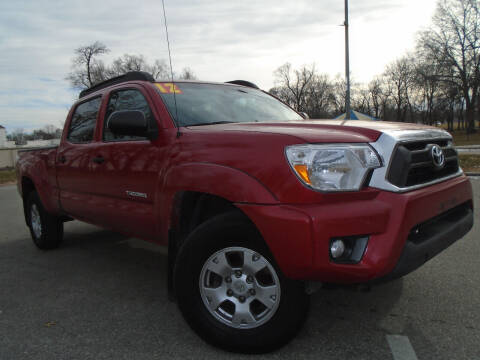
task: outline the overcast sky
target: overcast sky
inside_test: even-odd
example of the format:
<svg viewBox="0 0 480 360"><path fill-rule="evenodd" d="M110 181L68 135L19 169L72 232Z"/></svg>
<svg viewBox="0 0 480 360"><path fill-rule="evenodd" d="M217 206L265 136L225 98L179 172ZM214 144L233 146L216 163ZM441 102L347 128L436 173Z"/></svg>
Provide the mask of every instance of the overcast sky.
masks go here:
<svg viewBox="0 0 480 360"><path fill-rule="evenodd" d="M10 132L20 127L28 131L49 124L60 126L77 94L64 78L70 70L74 49L98 40L106 44L112 51L101 58L106 62L123 54L143 54L150 61L168 58L161 1L102 0L63 1L49 0L14 1L0 2L0 123ZM186 66L190 67L200 80L225 81L236 79L251 80L267 91L274 83L273 71L286 62L291 62L294 67L315 63L318 70L331 76L344 72L344 28L338 25L343 24L343 0L297 0L293 1L271 0L222 0L165 0L170 36L174 71L179 72ZM413 49L416 33L428 26L437 0L350 0L351 50L351 69L355 81L368 82L374 76L383 72L385 65Z"/></svg>

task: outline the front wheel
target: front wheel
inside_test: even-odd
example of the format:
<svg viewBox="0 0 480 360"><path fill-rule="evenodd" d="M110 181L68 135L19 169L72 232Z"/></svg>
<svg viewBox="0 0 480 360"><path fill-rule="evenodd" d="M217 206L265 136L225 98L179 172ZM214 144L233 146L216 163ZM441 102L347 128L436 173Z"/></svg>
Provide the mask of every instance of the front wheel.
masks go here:
<svg viewBox="0 0 480 360"><path fill-rule="evenodd" d="M309 299L304 290L303 284L285 278L279 270L259 233L246 217L238 213L230 213L215 217L201 225L189 236L179 251L174 274L175 288L180 309L190 326L209 343L231 351L246 353L259 353L271 351L285 344L296 335L304 321L308 308Z"/></svg>
<svg viewBox="0 0 480 360"><path fill-rule="evenodd" d="M47 212L44 208L37 193L34 191L29 194L25 204L28 223L32 239L37 247L43 250L49 250L58 247L63 239L63 221L59 218Z"/></svg>

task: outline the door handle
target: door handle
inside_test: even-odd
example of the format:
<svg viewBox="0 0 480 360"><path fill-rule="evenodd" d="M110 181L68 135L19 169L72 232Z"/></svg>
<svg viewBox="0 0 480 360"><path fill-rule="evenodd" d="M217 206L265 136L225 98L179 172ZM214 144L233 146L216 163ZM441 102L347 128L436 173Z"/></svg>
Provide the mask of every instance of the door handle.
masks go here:
<svg viewBox="0 0 480 360"><path fill-rule="evenodd" d="M94 157L92 160L93 162L98 164L102 164L105 160L103 156L96 156L98 157Z"/></svg>
<svg viewBox="0 0 480 360"><path fill-rule="evenodd" d="M66 160L65 156L61 155L58 160L60 163L65 163L66 161Z"/></svg>

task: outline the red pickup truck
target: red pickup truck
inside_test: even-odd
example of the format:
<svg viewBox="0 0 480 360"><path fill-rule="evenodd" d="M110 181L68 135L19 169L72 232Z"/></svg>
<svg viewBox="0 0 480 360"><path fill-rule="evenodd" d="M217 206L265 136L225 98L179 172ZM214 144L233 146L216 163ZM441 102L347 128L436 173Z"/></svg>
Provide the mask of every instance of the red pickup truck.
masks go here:
<svg viewBox="0 0 480 360"><path fill-rule="evenodd" d="M462 171L449 133L439 129L411 124L354 121L310 120L246 80L223 83L193 82L156 82L148 73L132 72L83 91L68 115L60 145L56 147L22 152L17 165L18 188L23 200L26 221L35 244L41 249L53 249L62 242L64 221L77 219L167 246L169 261L169 286L187 322L206 341L232 351L243 352L266 352L283 345L298 332L306 316L310 291L318 284L372 284L397 278L409 273L465 235L473 225L472 185Z"/></svg>

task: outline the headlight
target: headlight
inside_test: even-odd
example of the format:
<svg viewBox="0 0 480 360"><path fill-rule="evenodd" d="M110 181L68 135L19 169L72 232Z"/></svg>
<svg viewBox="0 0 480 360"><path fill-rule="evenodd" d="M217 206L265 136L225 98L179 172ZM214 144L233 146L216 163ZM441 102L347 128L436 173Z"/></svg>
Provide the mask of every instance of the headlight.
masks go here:
<svg viewBox="0 0 480 360"><path fill-rule="evenodd" d="M301 181L311 188L322 191L352 191L359 190L363 183L370 169L381 167L381 162L378 156L370 146L366 144L330 144L326 145L300 145L288 146L286 149L286 156L292 168Z"/></svg>

